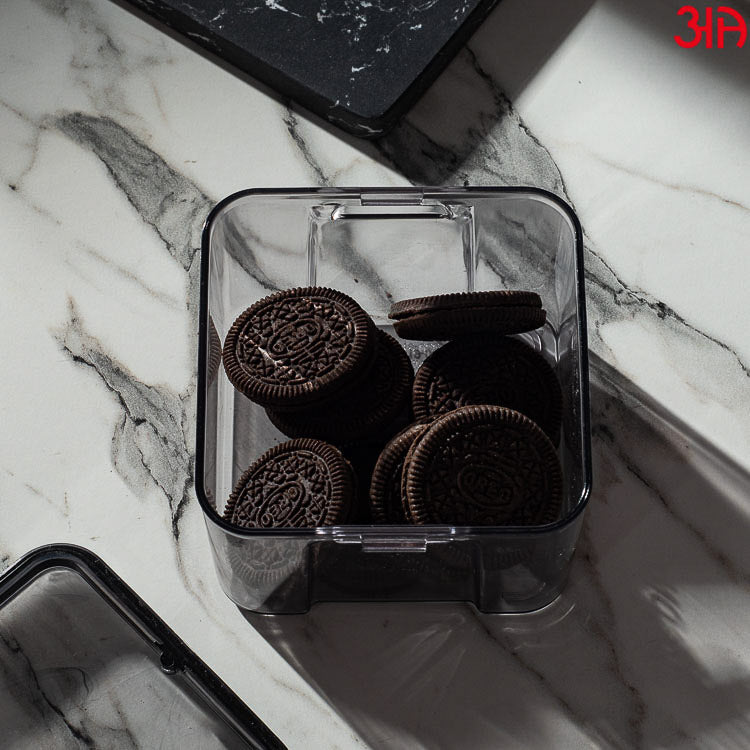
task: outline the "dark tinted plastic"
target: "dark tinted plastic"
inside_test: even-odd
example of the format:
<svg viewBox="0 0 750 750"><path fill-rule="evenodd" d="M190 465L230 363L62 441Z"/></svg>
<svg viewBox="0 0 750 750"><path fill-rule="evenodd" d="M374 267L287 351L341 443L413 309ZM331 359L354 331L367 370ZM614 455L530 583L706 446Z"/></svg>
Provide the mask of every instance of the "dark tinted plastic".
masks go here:
<svg viewBox="0 0 750 750"><path fill-rule="evenodd" d="M590 490L590 443L585 309L580 225L570 208L553 195L530 188L468 188L460 189L315 189L247 191L227 198L213 210L205 225L202 248L196 489L203 509L219 579L226 594L242 608L269 613L304 612L316 601L395 600L468 601L485 612L520 612L540 608L556 598L564 584ZM558 522L542 527L347 526L306 530L235 530L220 516L234 484L245 468L267 448L285 439L270 423L262 409L234 390L222 370L209 372L209 362L236 316L249 305L277 289L314 284L335 287L354 297L384 330L394 333L387 316L391 301L446 292L499 289L527 289L539 292L549 317L543 329L521 336L551 363L563 388L563 427L558 447L565 483L564 509ZM416 368L438 342L403 342Z"/></svg>
<svg viewBox="0 0 750 750"><path fill-rule="evenodd" d="M53 545L32 551L0 576L0 733L2 748L118 747L203 748L284 748L282 744L263 724L190 649L100 559L87 550L67 545Z"/></svg>

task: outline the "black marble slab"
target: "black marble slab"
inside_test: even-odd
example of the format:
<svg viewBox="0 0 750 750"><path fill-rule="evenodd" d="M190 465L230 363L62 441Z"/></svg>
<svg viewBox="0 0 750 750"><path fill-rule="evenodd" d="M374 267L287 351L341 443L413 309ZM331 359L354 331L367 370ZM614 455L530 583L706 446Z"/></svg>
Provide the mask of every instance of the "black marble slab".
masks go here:
<svg viewBox="0 0 750 750"><path fill-rule="evenodd" d="M388 130L435 78L494 6L497 0L321 0L204 0L200 3L183 0L124 0L126 4L140 9L225 60L344 129L364 137L374 137Z"/></svg>

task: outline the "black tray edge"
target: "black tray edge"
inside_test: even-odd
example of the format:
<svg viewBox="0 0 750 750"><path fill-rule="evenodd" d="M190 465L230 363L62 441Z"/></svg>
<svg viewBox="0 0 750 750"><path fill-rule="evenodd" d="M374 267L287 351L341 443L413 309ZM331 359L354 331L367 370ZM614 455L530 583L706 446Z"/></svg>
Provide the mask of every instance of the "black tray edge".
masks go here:
<svg viewBox="0 0 750 750"><path fill-rule="evenodd" d="M217 711L225 722L251 747L260 750L285 750L285 746L270 730L238 697L176 634L103 560L86 548L69 544L60 543L42 546L27 553L5 570L0 577L0 610L42 574L51 569L62 568L79 574L160 656L162 667L168 673L182 672Z"/></svg>

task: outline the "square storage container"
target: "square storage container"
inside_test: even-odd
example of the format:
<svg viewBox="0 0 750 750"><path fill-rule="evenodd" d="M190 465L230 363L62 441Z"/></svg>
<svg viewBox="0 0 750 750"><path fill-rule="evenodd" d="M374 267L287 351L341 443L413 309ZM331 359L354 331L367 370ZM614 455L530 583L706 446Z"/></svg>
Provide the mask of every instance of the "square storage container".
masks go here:
<svg viewBox="0 0 750 750"><path fill-rule="evenodd" d="M220 582L226 594L241 608L264 613L301 613L318 601L467 601L483 612L519 612L535 610L551 602L564 586L591 486L588 377L581 227L571 208L549 192L528 188L465 188L247 190L230 196L214 208L204 226L201 257L196 485ZM269 421L263 409L232 388L220 364L221 343L235 318L255 301L280 289L313 285L337 288L356 299L382 329L394 334L387 314L392 303L407 298L462 291L517 289L537 291L548 314L544 328L519 336L543 355L555 370L563 391L563 422L557 450L563 470L564 500L560 519L544 526L498 527L352 525L311 529L239 530L223 520L221 513L240 474L268 448L286 439ZM416 368L441 343L401 341Z"/></svg>

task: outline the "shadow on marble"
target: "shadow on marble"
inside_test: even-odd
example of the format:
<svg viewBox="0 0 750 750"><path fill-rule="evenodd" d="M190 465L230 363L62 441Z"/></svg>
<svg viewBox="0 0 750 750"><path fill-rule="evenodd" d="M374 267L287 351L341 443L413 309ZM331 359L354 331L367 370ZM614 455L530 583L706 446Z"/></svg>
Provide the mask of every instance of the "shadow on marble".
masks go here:
<svg viewBox="0 0 750 750"><path fill-rule="evenodd" d="M393 129L375 142L381 156L414 184L431 185L530 185L545 188L564 196L565 192L560 173L546 149L526 127L512 103L573 30L593 5L595 0L575 0L563 3L527 2L523 0L501 0L497 7L432 85Z"/></svg>
<svg viewBox="0 0 750 750"><path fill-rule="evenodd" d="M740 660L749 650L746 621L750 561L745 553L750 526L746 501L750 493L750 476L652 404L643 404L621 376L597 368L593 379L594 491L568 585L562 596L546 609L527 615L482 615L466 604L320 604L302 616L245 615L250 624L347 720L370 746L378 748L547 747L691 747L702 743L734 749L750 747L750 673Z"/></svg>
<svg viewBox="0 0 750 750"><path fill-rule="evenodd" d="M522 120L513 105L534 77L592 9L606 15L607 23L633 42L633 56L647 54L653 65L675 66L674 54L686 53L683 63L687 77L695 67L710 69L721 86L724 79L732 79L734 92L750 87L750 68L745 61L747 49L734 47L738 35L728 33L725 49L706 49L704 45L681 51L673 39L676 34L690 40L691 33L677 13L683 3L636 0L629 2L596 2L589 0L555 3L503 0L465 47L394 129L376 142L379 152L414 184L515 184L541 186L566 198L562 177L548 152ZM750 17L750 4L744 1L746 18ZM648 93L648 82L643 80L643 91ZM651 37L654 45L644 44ZM631 114L622 112L626 121Z"/></svg>

